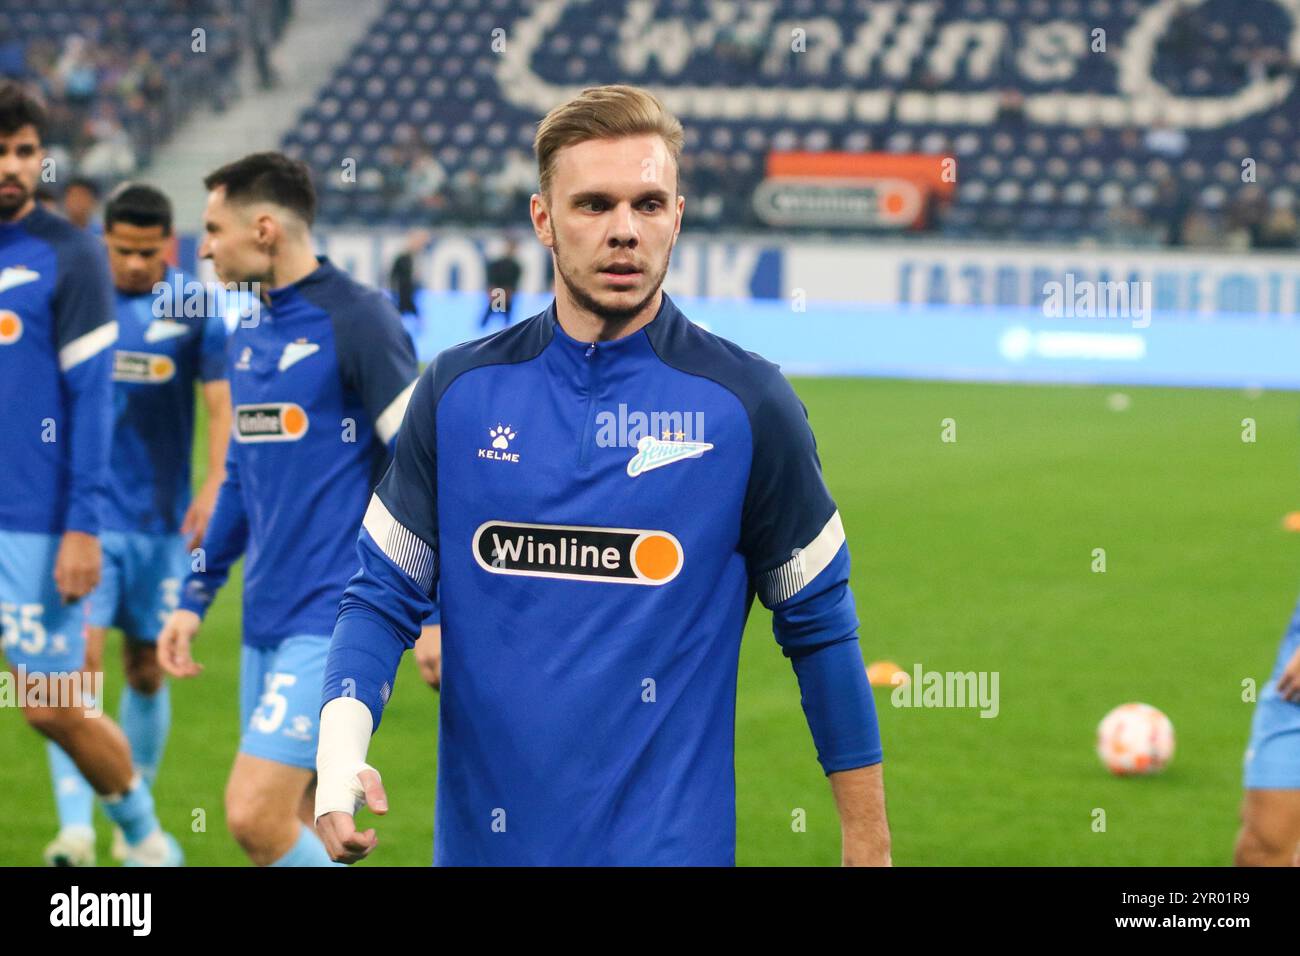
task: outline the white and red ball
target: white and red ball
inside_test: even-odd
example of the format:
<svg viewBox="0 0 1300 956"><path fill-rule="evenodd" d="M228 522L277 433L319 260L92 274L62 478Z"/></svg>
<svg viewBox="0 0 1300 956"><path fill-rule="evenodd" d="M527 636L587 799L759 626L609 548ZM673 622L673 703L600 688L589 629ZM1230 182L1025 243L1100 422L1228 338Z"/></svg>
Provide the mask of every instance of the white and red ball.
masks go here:
<svg viewBox="0 0 1300 956"><path fill-rule="evenodd" d="M1167 716L1157 708L1143 703L1127 703L1112 709L1098 725L1097 752L1104 766L1116 775L1134 775L1153 774L1162 770L1174 756L1175 744L1173 725Z"/></svg>

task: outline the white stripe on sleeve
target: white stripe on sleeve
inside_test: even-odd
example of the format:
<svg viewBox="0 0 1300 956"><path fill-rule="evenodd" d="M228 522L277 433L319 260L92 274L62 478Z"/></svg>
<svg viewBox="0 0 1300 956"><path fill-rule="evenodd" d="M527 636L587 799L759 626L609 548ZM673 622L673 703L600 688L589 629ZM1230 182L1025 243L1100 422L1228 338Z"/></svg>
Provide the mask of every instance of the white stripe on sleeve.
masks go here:
<svg viewBox="0 0 1300 956"><path fill-rule="evenodd" d="M399 393L379 416L375 423L375 429L382 443L387 445L398 430L403 420L408 403L417 383L418 377Z"/></svg>
<svg viewBox="0 0 1300 956"><path fill-rule="evenodd" d="M814 539L783 564L761 575L757 584L757 590L765 606L769 608L794 596L807 584L816 578L829 564L846 540L840 514L837 509Z"/></svg>
<svg viewBox="0 0 1300 956"><path fill-rule="evenodd" d="M432 587L434 574L434 554L432 548L393 517L376 492L371 499L363 521L363 526L384 554L405 573L428 595Z"/></svg>
<svg viewBox="0 0 1300 956"><path fill-rule="evenodd" d="M112 345L118 338L119 329L117 321L110 321L74 339L61 348L58 354L60 369L65 372L79 364L93 357L104 349Z"/></svg>

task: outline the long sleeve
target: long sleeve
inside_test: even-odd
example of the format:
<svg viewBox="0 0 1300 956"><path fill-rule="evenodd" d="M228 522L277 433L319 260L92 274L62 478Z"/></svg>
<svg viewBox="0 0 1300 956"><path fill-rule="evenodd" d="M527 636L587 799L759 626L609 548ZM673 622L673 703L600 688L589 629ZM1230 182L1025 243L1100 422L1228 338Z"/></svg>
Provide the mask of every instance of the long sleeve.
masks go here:
<svg viewBox="0 0 1300 956"><path fill-rule="evenodd" d="M334 328L341 375L345 386L358 395L374 426L377 439L391 453L419 372L414 348L397 312L383 294L375 293L368 297L369 310L334 314Z"/></svg>
<svg viewBox="0 0 1300 956"><path fill-rule="evenodd" d="M357 698L369 708L376 730L390 695L402 653L416 643L422 622L432 611L437 578L436 459L434 363L418 378L398 434L393 461L372 497L356 544L361 567L346 586L325 669L322 705L342 695Z"/></svg>
<svg viewBox="0 0 1300 956"><path fill-rule="evenodd" d="M62 374L67 416L67 423L60 423L68 443L69 489L65 529L95 534L99 533L101 505L107 490L107 475L111 445L113 396L113 352L111 348L117 337L111 282L103 255L89 240L69 245L60 257L58 281L52 303L59 364Z"/></svg>
<svg viewBox="0 0 1300 956"><path fill-rule="evenodd" d="M849 583L849 553L840 515L823 481L815 443L804 408L785 379L776 374L754 423L755 440L750 480L742 519L741 548L747 558L753 589L773 614L774 636L791 661L801 690L801 701L821 765L826 773L879 763L882 757L877 715L858 640L858 622Z"/></svg>
<svg viewBox="0 0 1300 956"><path fill-rule="evenodd" d="M232 440L227 450L225 479L219 491L215 507L207 528L200 553L191 560L191 571L182 590L179 607L203 616L228 577L230 569L246 548L248 536L248 522L241 489L236 455L238 444Z"/></svg>

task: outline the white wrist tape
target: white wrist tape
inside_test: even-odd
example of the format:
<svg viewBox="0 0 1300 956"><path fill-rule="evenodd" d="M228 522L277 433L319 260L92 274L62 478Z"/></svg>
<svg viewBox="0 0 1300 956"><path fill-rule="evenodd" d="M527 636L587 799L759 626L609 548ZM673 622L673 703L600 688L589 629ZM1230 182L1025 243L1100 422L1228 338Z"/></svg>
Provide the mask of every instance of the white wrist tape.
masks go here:
<svg viewBox="0 0 1300 956"><path fill-rule="evenodd" d="M361 770L374 769L365 762L374 722L369 709L354 697L341 697L329 701L321 711L317 759L317 780L315 806L315 819L327 813L338 811L353 815L365 804L364 790L358 778Z"/></svg>

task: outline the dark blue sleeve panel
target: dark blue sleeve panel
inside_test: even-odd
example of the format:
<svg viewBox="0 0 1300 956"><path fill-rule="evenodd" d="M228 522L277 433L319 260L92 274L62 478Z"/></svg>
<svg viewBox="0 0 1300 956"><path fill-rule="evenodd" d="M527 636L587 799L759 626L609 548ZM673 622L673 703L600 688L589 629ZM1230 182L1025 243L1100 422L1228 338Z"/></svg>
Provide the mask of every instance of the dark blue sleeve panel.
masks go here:
<svg viewBox="0 0 1300 956"><path fill-rule="evenodd" d="M881 761L876 713L857 638L857 620L849 581L849 556L840 515L826 487L805 408L777 366L687 322L658 325L652 322L647 328L656 351L668 365L713 380L736 395L748 413L753 444L750 474L743 509L738 549L746 559L752 587L773 614L774 635L794 667L800 686L803 705L823 769L828 773Z"/></svg>
<svg viewBox="0 0 1300 956"><path fill-rule="evenodd" d="M178 607L195 613L202 617L227 579L231 568L246 549L248 537L248 525L237 462L238 442L232 438L228 444L224 478L198 557L191 562L191 571L182 590Z"/></svg>
<svg viewBox="0 0 1300 956"><path fill-rule="evenodd" d="M804 408L777 366L687 321L652 322L645 328L656 353L669 367L713 381L737 397L747 414L752 438L751 470L742 515L739 549L746 559L751 582L766 606L773 607L798 590L800 568L810 570L803 578L813 578L819 568L809 564L812 554L801 563L797 557L817 542L822 566L836 551L832 543L841 532L834 503L823 481L815 444ZM667 294L662 308L677 310Z"/></svg>
<svg viewBox="0 0 1300 956"><path fill-rule="evenodd" d="M53 298L55 332L57 347L61 352L74 342L116 320L113 288L105 252L99 240L68 225L69 233L52 232L48 238L56 247L58 262L58 275Z"/></svg>
<svg viewBox="0 0 1300 956"><path fill-rule="evenodd" d="M198 367L200 381L205 383L227 379L226 329L222 316L217 312L205 319L199 345L200 353Z"/></svg>
<svg viewBox="0 0 1300 956"><path fill-rule="evenodd" d="M437 569L435 361L418 378L398 434L392 462L372 496L356 543L360 567L345 589L327 657L320 707L335 698L347 696L361 700L371 712L373 733L381 723L383 710L391 695L402 653L414 645L424 620L432 613Z"/></svg>
<svg viewBox="0 0 1300 956"><path fill-rule="evenodd" d="M376 488L376 495L391 520L392 527L369 528L377 546L430 595L435 593L437 579L436 564L438 542L436 460L436 412L447 391L461 375L482 367L524 362L536 357L549 342L552 334L542 315L492 335L445 350L419 375L400 427L392 464ZM367 528L372 524L372 515L367 514ZM425 561L431 562L427 575Z"/></svg>
<svg viewBox="0 0 1300 956"><path fill-rule="evenodd" d="M876 710L857 635L858 621L849 584L850 559L841 518L825 485L807 412L784 377L771 384L754 417L754 452L742 526L742 548L748 559L755 590L773 613L773 632L794 667L801 691L801 701L823 771L828 773L881 763L882 751Z"/></svg>
<svg viewBox="0 0 1300 956"><path fill-rule="evenodd" d="M65 388L67 421L60 424L69 437L69 493L65 529L98 534L101 509L107 486L113 416L112 345L117 336L112 286L104 251L96 239L60 222L46 237L56 249L58 274L52 300L54 331Z"/></svg>
<svg viewBox="0 0 1300 956"><path fill-rule="evenodd" d="M402 422L407 400L419 372L414 346L396 310L386 296L376 290L367 288L340 274L317 293L313 290L307 294L330 314L340 372L345 389L357 395L373 423L377 440L391 451L394 439Z"/></svg>
<svg viewBox="0 0 1300 956"><path fill-rule="evenodd" d="M397 435L392 462L377 486L365 523L376 545L428 595L433 594L437 573L436 407L438 384L435 380L441 355L417 379Z"/></svg>
<svg viewBox="0 0 1300 956"><path fill-rule="evenodd" d="M550 330L536 318L492 336L442 352L417 379L398 432L392 463L373 494L358 541L360 568L346 587L327 659L321 706L339 696L355 696L368 706L376 729L391 691L402 652L415 644L422 624L433 611L438 578L436 427L438 405L451 383L463 373L482 366L530 360L549 342Z"/></svg>
<svg viewBox="0 0 1300 956"><path fill-rule="evenodd" d="M804 407L788 382L773 365L763 369L761 392L750 413L753 442L751 469L743 511L740 549L747 559L752 583L765 606L771 608L797 593L831 559L844 537L837 510L823 479L815 441Z"/></svg>

